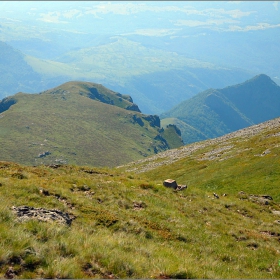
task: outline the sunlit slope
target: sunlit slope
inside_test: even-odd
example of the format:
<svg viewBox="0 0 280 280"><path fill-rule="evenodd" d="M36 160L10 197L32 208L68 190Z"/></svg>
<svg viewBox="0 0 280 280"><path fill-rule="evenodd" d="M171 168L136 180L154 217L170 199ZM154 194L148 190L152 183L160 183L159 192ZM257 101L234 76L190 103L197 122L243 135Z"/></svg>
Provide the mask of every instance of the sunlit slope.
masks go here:
<svg viewBox="0 0 280 280"><path fill-rule="evenodd" d="M244 192L260 194L269 193L278 201L280 201L280 195L278 190L280 171L280 161L279 157L280 147L280 117L272 120L256 125L216 138L186 145L178 149L170 150L148 158L134 162L125 166L124 169L139 173L147 173L150 179L159 179L167 176L177 178L179 182L183 182L191 187L198 187L206 191L214 191L220 194L227 193L235 194L238 190Z"/></svg>
<svg viewBox="0 0 280 280"><path fill-rule="evenodd" d="M0 105L1 115L0 121L1 155L1 160L5 160L29 164L52 163L73 163L82 165L113 166L156 153L175 146L166 139L162 137L159 117L141 114L137 105L133 103L131 97L112 92L100 85L89 83L70 82L40 94L26 94L20 93L3 100Z"/></svg>
<svg viewBox="0 0 280 280"><path fill-rule="evenodd" d="M280 87L267 76L262 74L255 77L240 84L220 89L210 89L200 93L192 98L185 101L172 109L168 112L161 115L161 119L168 118L176 118L195 129L199 133L193 133L193 129L189 129L186 125L177 124L182 132L182 137L185 143L190 143L210 138L217 137L230 132L280 116Z"/></svg>
<svg viewBox="0 0 280 280"><path fill-rule="evenodd" d="M280 120L276 119L219 138L188 145L178 149L174 149L116 169L85 167L78 167L73 165L29 167L7 162L0 162L0 217L1 258L0 277L29 278L108 278L112 279L121 278L149 279L171 278L180 279L193 278L230 279L234 278L275 279L280 277L279 258L279 221L280 207L279 184L280 180L279 143ZM164 187L162 181L172 177L179 184L187 184L188 188L180 192ZM54 217L40 221L49 211L63 214L71 220L68 224L62 223ZM32 210L40 214L31 218L23 214L19 219L14 209L19 209L25 205L25 213Z"/></svg>

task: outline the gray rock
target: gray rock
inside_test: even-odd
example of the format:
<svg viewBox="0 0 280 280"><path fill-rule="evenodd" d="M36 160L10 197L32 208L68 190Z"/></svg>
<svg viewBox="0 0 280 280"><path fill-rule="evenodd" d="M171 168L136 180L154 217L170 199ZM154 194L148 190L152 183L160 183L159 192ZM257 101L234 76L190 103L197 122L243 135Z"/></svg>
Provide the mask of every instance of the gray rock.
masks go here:
<svg viewBox="0 0 280 280"><path fill-rule="evenodd" d="M178 186L176 181L172 179L166 179L163 183L164 186L167 187L176 189Z"/></svg>
<svg viewBox="0 0 280 280"><path fill-rule="evenodd" d="M17 207L13 206L12 210L17 216L20 221L25 221L31 219L36 219L42 221L50 222L51 221L56 221L60 223L69 225L70 226L74 217L70 217L70 215L59 210L55 209L51 209L37 208L26 206L21 206Z"/></svg>

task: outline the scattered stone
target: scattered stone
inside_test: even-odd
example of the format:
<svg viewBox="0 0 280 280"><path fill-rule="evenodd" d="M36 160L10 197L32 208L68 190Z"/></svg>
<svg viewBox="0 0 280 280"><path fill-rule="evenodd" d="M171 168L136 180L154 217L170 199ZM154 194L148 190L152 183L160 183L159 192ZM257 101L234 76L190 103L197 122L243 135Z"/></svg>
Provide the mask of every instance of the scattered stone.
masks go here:
<svg viewBox="0 0 280 280"><path fill-rule="evenodd" d="M253 250L256 250L259 246L257 243L253 242L252 242L248 244L247 243L247 247Z"/></svg>
<svg viewBox="0 0 280 280"><path fill-rule="evenodd" d="M52 154L48 151L41 153L38 155L38 158L47 157L45 156Z"/></svg>
<svg viewBox="0 0 280 280"><path fill-rule="evenodd" d="M66 164L67 162L67 160L61 159L55 159L55 162L58 162L60 164Z"/></svg>
<svg viewBox="0 0 280 280"><path fill-rule="evenodd" d="M272 200L272 197L270 196L265 195L261 196L255 195L249 195L249 200L251 200L253 202L264 205L269 205L271 200Z"/></svg>
<svg viewBox="0 0 280 280"><path fill-rule="evenodd" d="M241 191L240 191L237 196L239 196L237 197L241 200L248 199L248 196L245 192Z"/></svg>
<svg viewBox="0 0 280 280"><path fill-rule="evenodd" d="M166 179L163 183L164 186L167 187L176 189L178 186L176 181L172 179Z"/></svg>
<svg viewBox="0 0 280 280"><path fill-rule="evenodd" d="M25 221L31 219L37 219L37 220L50 222L51 221L56 221L60 223L66 224L70 226L72 222L72 221L75 217L74 216L70 217L70 215L59 210L55 209L50 209L52 210L41 208L37 208L26 206L21 206L17 207L13 206L12 210L17 216L20 221Z"/></svg>
<svg viewBox="0 0 280 280"><path fill-rule="evenodd" d="M272 152L268 149L264 151L261 155L262 156L264 156Z"/></svg>
<svg viewBox="0 0 280 280"><path fill-rule="evenodd" d="M273 200L273 198L271 196L267 195L262 195L261 197L265 198L263 199Z"/></svg>
<svg viewBox="0 0 280 280"><path fill-rule="evenodd" d="M86 185L83 185L79 187L78 186L79 190L84 191L89 191L90 189L90 187Z"/></svg>
<svg viewBox="0 0 280 280"><path fill-rule="evenodd" d="M47 196L51 195L50 194L49 191L44 189L41 189L39 190L40 194Z"/></svg>
<svg viewBox="0 0 280 280"><path fill-rule="evenodd" d="M217 199L219 199L219 195L215 193L213 193L214 197Z"/></svg>
<svg viewBox="0 0 280 280"><path fill-rule="evenodd" d="M279 237L280 235L280 233L273 232L269 231L260 231L261 234L271 237Z"/></svg>
<svg viewBox="0 0 280 280"><path fill-rule="evenodd" d="M187 185L178 185L176 189L174 190L176 191L180 191L187 188Z"/></svg>
<svg viewBox="0 0 280 280"><path fill-rule="evenodd" d="M56 169L60 167L62 166L59 164L50 164L52 165L48 165L48 167L55 169Z"/></svg>
<svg viewBox="0 0 280 280"><path fill-rule="evenodd" d="M83 172L90 174L102 174L98 172L93 170L82 169Z"/></svg>
<svg viewBox="0 0 280 280"><path fill-rule="evenodd" d="M144 202L140 201L141 202L133 202L134 211L135 210L141 210L147 207L147 206Z"/></svg>
<svg viewBox="0 0 280 280"><path fill-rule="evenodd" d="M9 267L7 271L6 272L4 277L8 279L11 279L15 278L18 274L16 270L12 267Z"/></svg>
<svg viewBox="0 0 280 280"><path fill-rule="evenodd" d="M238 198L242 200L247 199L251 200L253 202L264 205L269 205L273 199L270 195L257 195L251 194L249 195L242 191L240 191L237 196L238 196Z"/></svg>
<svg viewBox="0 0 280 280"><path fill-rule="evenodd" d="M275 215L279 215L280 217L280 211L274 210L271 212Z"/></svg>

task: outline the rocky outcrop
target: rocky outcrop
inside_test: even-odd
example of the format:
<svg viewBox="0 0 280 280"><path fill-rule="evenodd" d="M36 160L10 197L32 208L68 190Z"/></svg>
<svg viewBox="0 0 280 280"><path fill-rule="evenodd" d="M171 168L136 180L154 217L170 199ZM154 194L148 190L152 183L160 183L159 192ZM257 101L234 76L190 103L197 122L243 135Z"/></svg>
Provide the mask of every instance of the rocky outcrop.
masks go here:
<svg viewBox="0 0 280 280"><path fill-rule="evenodd" d="M132 116L132 122L135 124L136 123L140 125L142 128L144 125L144 123L141 117L135 114L135 115Z"/></svg>
<svg viewBox="0 0 280 280"><path fill-rule="evenodd" d="M70 215L69 214L56 209L50 209L52 210L41 208L37 208L26 206L21 206L17 207L13 206L12 210L17 216L20 221L25 221L31 219L35 219L48 222L55 221L62 224L65 224L70 226L74 217L70 217Z"/></svg>
<svg viewBox="0 0 280 280"><path fill-rule="evenodd" d="M9 109L10 107L16 103L16 100L10 97L6 97L8 98L4 98L1 102L0 100L0 113L1 113Z"/></svg>
<svg viewBox="0 0 280 280"><path fill-rule="evenodd" d="M131 111L135 111L141 113L140 108L139 110L138 104L137 106L134 102L133 104L126 107L125 109Z"/></svg>
<svg viewBox="0 0 280 280"><path fill-rule="evenodd" d="M152 127L156 127L160 128L160 118L156 115L149 115L142 117L149 122Z"/></svg>
<svg viewBox="0 0 280 280"><path fill-rule="evenodd" d="M273 198L269 195L262 195L248 194L244 193L246 192L240 191L237 196L240 200L246 200L246 199L251 201L255 203L257 203L263 205L270 205L273 200Z"/></svg>

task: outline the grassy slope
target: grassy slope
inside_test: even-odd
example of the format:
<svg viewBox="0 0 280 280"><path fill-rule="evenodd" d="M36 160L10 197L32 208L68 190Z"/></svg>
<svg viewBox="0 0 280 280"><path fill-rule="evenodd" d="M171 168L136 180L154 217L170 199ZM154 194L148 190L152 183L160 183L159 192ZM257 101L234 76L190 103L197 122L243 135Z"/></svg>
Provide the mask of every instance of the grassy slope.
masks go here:
<svg viewBox="0 0 280 280"><path fill-rule="evenodd" d="M65 91L48 91L40 95L18 94L11 98L19 101L1 114L0 122L1 128L0 136L1 140L1 159L19 162L30 165L43 163L47 164L52 163L56 160L73 164L104 166L113 166L141 158L145 155L153 155L155 146L159 152L166 148L160 147L163 142L154 139L159 133L159 128L151 126L141 113L125 110L116 106L108 105L79 94L76 91L83 91L78 86L73 94L67 91L74 85L68 82L66 86L62 87ZM115 104L126 107L133 105L127 96L123 96L123 102L119 100L121 96L116 96ZM39 153L48 152L52 154L42 158L38 158ZM143 119L139 125L135 120Z"/></svg>
<svg viewBox="0 0 280 280"><path fill-rule="evenodd" d="M280 210L279 182L280 178L279 159L279 119L277 126L241 136L239 132L233 137L227 137L186 146L177 150L168 151L141 162L117 169L91 169L87 167L65 166L55 169L46 166L34 167L25 167L11 163L0 162L0 195L1 199L0 240L0 278L11 266L20 278L95 278L168 278L280 278L279 257L279 217L271 212ZM25 222L17 222L11 211L13 205L17 206L25 205L50 209L56 208L77 216L70 227L33 220ZM265 194L272 195L274 200L265 205L252 202L245 194L241 200L238 194L241 190L249 194ZM162 181L169 177L176 179L179 184L188 183L188 189L180 192L176 192L162 186ZM142 167L168 160L177 152L182 158L156 168L154 167L145 173L136 173L126 170L137 167L136 172L141 171ZM40 187L48 190L50 195L46 197L39 192ZM84 184L90 188L91 194L84 191ZM221 199L214 199L213 192L219 194ZM270 153L260 156L268 148ZM227 196L220 196L226 192Z"/></svg>
<svg viewBox="0 0 280 280"><path fill-rule="evenodd" d="M73 81L71 82L67 82L60 86L43 92L43 94L64 94L75 93L84 96L89 97L90 99L99 101L107 104L114 105L121 108L141 112L135 103L134 105L132 98L128 95L124 95L115 92L103 86L104 85L88 82L83 82Z"/></svg>

